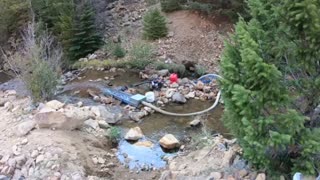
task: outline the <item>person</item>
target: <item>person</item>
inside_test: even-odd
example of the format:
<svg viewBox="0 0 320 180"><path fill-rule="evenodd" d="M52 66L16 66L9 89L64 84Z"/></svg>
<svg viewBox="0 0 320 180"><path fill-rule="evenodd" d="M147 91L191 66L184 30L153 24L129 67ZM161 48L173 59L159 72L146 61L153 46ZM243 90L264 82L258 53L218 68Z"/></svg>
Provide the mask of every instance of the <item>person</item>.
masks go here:
<svg viewBox="0 0 320 180"><path fill-rule="evenodd" d="M151 81L151 89L154 90L161 90L161 89L163 86L163 82L162 78L158 78Z"/></svg>

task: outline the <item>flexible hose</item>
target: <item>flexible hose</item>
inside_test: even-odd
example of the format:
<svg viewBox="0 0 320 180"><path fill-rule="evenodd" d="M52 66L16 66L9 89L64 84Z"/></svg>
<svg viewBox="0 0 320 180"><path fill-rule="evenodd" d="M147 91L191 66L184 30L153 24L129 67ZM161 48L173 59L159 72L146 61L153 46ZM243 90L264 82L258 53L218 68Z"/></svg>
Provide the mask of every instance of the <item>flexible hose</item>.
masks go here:
<svg viewBox="0 0 320 180"><path fill-rule="evenodd" d="M142 104L151 108L158 112L166 115L175 116L181 116L179 117L188 116L193 116L202 114L207 112L213 109L218 105L221 94L221 91L219 91L216 97L216 99L213 105L207 109L201 111L190 113L175 113L166 111L159 108L155 106L150 103L143 101Z"/></svg>

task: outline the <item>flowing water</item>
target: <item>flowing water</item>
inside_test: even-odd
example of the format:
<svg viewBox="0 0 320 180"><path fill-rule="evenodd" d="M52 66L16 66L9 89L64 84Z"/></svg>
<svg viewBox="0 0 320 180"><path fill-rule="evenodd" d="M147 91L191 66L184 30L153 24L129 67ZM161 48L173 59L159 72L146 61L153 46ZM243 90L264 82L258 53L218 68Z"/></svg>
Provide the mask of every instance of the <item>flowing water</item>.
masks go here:
<svg viewBox="0 0 320 180"><path fill-rule="evenodd" d="M141 128L145 137L141 141L151 141L154 145L151 147L144 147L135 145L122 139L119 143L117 156L120 162L126 165L131 169L137 168L140 169L146 166L153 168L162 168L166 166L166 162L162 157L169 156L174 156L176 152L165 152L160 146L158 142L160 138L166 134L173 134L178 139L184 141L198 136L204 132L207 134L214 134L219 133L227 136L227 131L222 124L221 117L223 110L223 106L218 106L213 110L203 115L202 120L203 125L199 127L190 127L189 123L196 118L194 117L181 117L169 116L158 113L155 113L143 118L143 120L139 123L128 120L119 125L122 130L123 134L131 128L138 126ZM80 75L81 78L74 80L66 85L62 94L57 97L65 101L72 102L82 101L85 104L89 105L95 103L89 95L87 91L89 88L99 94L102 88L113 86L111 87L126 86L140 82L141 82L137 72L130 71L124 72L120 71L114 72L106 72L89 70ZM178 113L185 113L194 112L206 109L212 105L213 101L188 100L187 104L179 104L171 103L165 107L165 110ZM143 94L147 91L148 86L138 86L137 91Z"/></svg>

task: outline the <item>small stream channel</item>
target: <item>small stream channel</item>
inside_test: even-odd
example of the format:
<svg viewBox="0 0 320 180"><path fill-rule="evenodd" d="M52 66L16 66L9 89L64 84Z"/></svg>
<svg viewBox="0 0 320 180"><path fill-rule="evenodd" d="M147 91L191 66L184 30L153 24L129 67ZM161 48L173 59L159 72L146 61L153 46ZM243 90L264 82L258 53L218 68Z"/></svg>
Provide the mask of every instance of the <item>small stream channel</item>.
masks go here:
<svg viewBox="0 0 320 180"><path fill-rule="evenodd" d="M124 121L117 126L121 128L122 133L122 137L124 137L125 133L131 128L139 126L143 132L144 138L138 141L148 141L154 144L150 147L138 146L123 139L121 139L119 143L117 156L120 162L124 164L131 169L155 169L164 168L166 165L165 157L175 156L177 151L169 152L164 151L160 146L158 140L166 134L172 134L178 139L184 143L194 137L201 135L204 131L209 134L214 134L219 133L225 135L227 132L220 120L223 110L223 106L218 106L211 112L203 115L202 119L203 125L199 127L190 127L189 123L196 117L181 117L167 116L159 113L155 113L143 118L143 120L139 123L129 120ZM86 105L91 105L98 104L97 102L93 101L87 91L89 89L99 94L101 90L106 87L113 87L126 86L143 81L139 77L138 72L132 71L125 71L108 72L102 71L88 70L83 72L75 79L64 86L64 91L55 98L66 103L76 103L81 101ZM212 105L213 101L203 101L192 99L183 104L170 103L166 105L165 110L178 113L195 112L201 110L206 109ZM138 91L136 92L143 94L148 91L148 85L143 85L134 88Z"/></svg>

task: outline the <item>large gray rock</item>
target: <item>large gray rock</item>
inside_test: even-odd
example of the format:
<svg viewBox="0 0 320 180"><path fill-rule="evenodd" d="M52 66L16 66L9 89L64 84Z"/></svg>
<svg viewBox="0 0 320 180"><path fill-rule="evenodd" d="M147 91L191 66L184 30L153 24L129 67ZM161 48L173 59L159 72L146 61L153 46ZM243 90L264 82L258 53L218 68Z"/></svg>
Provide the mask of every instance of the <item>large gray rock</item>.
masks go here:
<svg viewBox="0 0 320 180"><path fill-rule="evenodd" d="M52 128L66 130L73 130L81 127L84 121L82 119L72 118L74 117L69 117L63 113L61 112L47 112L45 113L39 113L34 116L35 120L39 127L40 128Z"/></svg>
<svg viewBox="0 0 320 180"><path fill-rule="evenodd" d="M89 127L95 130L98 130L99 129L99 125L98 121L90 119L88 120L87 120L84 122L85 126Z"/></svg>
<svg viewBox="0 0 320 180"><path fill-rule="evenodd" d="M114 106L110 107L102 106L93 106L95 107L91 107L91 110L96 117L96 118L105 120L108 124L115 124L122 120L126 118L121 108L119 107Z"/></svg>
<svg viewBox="0 0 320 180"><path fill-rule="evenodd" d="M141 119L147 115L147 112L143 111L139 111L141 112L130 112L129 115L130 119L131 119L137 122L141 121Z"/></svg>
<svg viewBox="0 0 320 180"><path fill-rule="evenodd" d="M164 70L160 70L156 73L160 76L167 76L169 74L169 70L167 69L162 69Z"/></svg>
<svg viewBox="0 0 320 180"><path fill-rule="evenodd" d="M32 120L28 120L28 121L23 122L17 126L16 131L17 129L16 134L18 136L23 136L27 134L36 126L36 122Z"/></svg>
<svg viewBox="0 0 320 180"><path fill-rule="evenodd" d="M172 97L172 101L178 103L186 103L187 100L186 100L185 96L178 92L175 92Z"/></svg>

